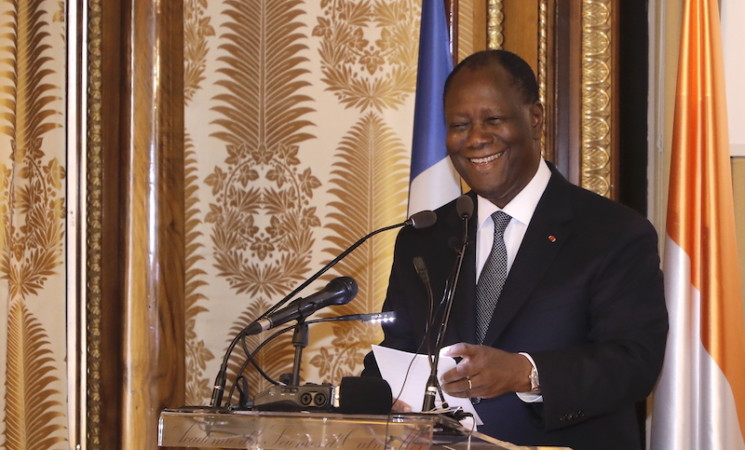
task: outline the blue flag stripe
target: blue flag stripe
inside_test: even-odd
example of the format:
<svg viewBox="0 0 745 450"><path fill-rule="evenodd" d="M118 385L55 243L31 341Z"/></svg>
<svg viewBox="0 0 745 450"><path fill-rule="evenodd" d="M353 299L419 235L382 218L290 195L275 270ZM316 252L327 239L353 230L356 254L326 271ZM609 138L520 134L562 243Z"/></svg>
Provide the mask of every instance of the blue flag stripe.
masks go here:
<svg viewBox="0 0 745 450"><path fill-rule="evenodd" d="M414 180L422 172L447 156L445 144L445 126L442 103L442 92L445 80L452 69L452 59L449 48L449 38L443 0L423 0L420 30L420 40L414 118L414 124L410 180Z"/></svg>

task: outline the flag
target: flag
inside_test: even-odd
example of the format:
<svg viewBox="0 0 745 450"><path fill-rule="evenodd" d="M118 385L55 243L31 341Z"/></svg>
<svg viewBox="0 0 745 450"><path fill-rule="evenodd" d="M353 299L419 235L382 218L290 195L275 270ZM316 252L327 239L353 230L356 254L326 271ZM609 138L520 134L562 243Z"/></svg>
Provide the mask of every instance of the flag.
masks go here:
<svg viewBox="0 0 745 450"><path fill-rule="evenodd" d="M651 449L737 450L745 447L745 335L738 269L730 159L729 155L721 41L717 0L687 0L684 9L676 94L664 263L665 289L670 319L670 330L662 376L655 391L651 430Z"/></svg>
<svg viewBox="0 0 745 450"><path fill-rule="evenodd" d="M447 23L443 0L423 0L421 14L419 53L415 102L408 214L429 209L434 209L461 195L460 178L448 158L445 144L446 133L443 108L442 104L444 81L452 69L452 60L450 49Z"/></svg>

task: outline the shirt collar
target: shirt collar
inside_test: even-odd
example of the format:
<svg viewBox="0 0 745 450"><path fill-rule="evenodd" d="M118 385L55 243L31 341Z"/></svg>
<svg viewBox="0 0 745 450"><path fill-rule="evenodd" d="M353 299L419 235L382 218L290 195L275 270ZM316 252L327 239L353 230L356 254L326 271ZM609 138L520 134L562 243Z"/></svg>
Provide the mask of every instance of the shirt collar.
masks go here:
<svg viewBox="0 0 745 450"><path fill-rule="evenodd" d="M537 171L529 183L501 210L508 214L514 219L526 226L528 225L551 176L551 172L544 160L541 160ZM479 226L483 225L486 220L490 218L491 214L501 209L485 198L477 195L478 207L478 222Z"/></svg>

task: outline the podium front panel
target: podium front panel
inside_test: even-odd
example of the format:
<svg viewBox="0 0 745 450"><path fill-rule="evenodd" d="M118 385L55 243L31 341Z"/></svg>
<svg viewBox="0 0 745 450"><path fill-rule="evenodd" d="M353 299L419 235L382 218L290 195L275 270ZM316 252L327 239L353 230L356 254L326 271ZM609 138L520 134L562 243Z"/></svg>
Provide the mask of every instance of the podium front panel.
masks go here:
<svg viewBox="0 0 745 450"><path fill-rule="evenodd" d="M175 447L246 449L320 449L327 448L350 449L423 449L430 448L433 427L431 421L425 420L382 421L377 418L360 416L352 418L335 414L252 412L233 411L228 413L213 411L166 411L161 414L159 425L159 445Z"/></svg>
<svg viewBox="0 0 745 450"><path fill-rule="evenodd" d="M349 415L321 412L226 411L208 408L183 408L163 411L160 415L158 437L160 446L174 447L241 449L345 449L378 450L399 449L414 450L435 448L508 449L526 448L505 443L477 433L459 433L457 429L447 428L451 430L443 436L436 435L435 431L443 428L443 418L432 415L401 415L381 416Z"/></svg>

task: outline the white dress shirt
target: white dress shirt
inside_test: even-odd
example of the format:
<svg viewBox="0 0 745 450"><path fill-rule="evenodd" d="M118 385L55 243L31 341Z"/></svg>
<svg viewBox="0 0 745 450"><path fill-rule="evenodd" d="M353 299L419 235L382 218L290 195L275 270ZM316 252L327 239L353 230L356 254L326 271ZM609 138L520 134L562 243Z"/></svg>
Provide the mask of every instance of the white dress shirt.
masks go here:
<svg viewBox="0 0 745 450"><path fill-rule="evenodd" d="M504 238L508 258L507 267L508 273L511 268L517 252L540 199L547 185L551 175L550 170L544 161L542 160L535 175L522 191L520 191L502 210L513 218L505 229ZM501 209L482 196L477 196L478 206L477 246L476 251L476 275L478 279L485 262L488 258L493 244L494 224L491 215Z"/></svg>
<svg viewBox="0 0 745 450"><path fill-rule="evenodd" d="M528 226L540 199L549 181L551 173L546 163L542 160L534 176L524 189L517 194L502 210L512 217L503 235L507 252L507 269L508 273L511 268ZM478 216L476 258L476 276L478 280L483 267L490 254L494 237L494 223L490 216L495 212L501 209L482 196L477 196L478 206ZM518 397L525 402L541 402L543 396L529 393L517 393ZM526 357L535 368L534 360L527 353L520 353Z"/></svg>

